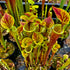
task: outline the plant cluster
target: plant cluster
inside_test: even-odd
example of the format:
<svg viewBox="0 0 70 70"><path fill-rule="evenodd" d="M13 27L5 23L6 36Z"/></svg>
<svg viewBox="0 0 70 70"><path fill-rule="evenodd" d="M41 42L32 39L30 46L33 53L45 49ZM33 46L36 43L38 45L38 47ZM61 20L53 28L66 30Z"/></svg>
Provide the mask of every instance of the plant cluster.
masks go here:
<svg viewBox="0 0 70 70"><path fill-rule="evenodd" d="M38 70L39 67L43 67L45 70L49 68L51 66L53 58L55 54L59 50L60 46L57 41L59 37L64 38L65 38L69 35L65 36L65 35L69 33L64 34L67 30L67 28L70 24L69 25L70 17L70 16L68 12L60 8L57 8L53 6L49 9L48 13L48 17L46 18L47 11L44 12L44 6L45 0L42 1L42 16L40 20L38 17L37 8L39 7L36 5L34 5L34 1L30 0L27 1L27 0L25 2L26 13L23 9L24 9L21 3L22 3L22 0L16 0L18 1L14 0L13 1L11 0L6 0L8 11L8 12L3 15L0 21L1 27L2 27L7 30L7 33L13 37L18 46L20 51L21 51L21 53L24 58L25 63L26 67L30 70L31 69ZM8 49L5 41L4 41L2 33L2 31L0 28L0 38L1 46L5 49L5 53L9 48L8 46ZM59 21L61 22L56 24L55 24L54 20L52 18L52 11L51 13L52 8L54 12L58 19L56 20ZM69 65L68 61L70 61L70 58L68 58L68 60L66 62L67 65L65 67L63 66L58 68L58 70L60 70L64 68ZM51 51L51 57L49 57L50 53ZM47 5L45 9L47 10ZM42 18L45 17L44 19ZM65 56L64 59L65 61ZM19 6L18 4L19 2Z"/></svg>

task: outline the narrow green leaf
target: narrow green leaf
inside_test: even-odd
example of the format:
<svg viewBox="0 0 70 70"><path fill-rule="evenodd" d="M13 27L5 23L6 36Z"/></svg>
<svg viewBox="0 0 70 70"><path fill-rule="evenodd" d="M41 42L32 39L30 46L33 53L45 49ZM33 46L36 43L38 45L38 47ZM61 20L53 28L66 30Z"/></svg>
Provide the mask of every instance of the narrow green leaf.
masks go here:
<svg viewBox="0 0 70 70"><path fill-rule="evenodd" d="M70 6L70 0L69 1L69 2L66 8L66 12L69 8Z"/></svg>
<svg viewBox="0 0 70 70"><path fill-rule="evenodd" d="M24 9L22 4L22 0L16 0L17 5L19 12L18 10L19 16L20 16L24 14Z"/></svg>
<svg viewBox="0 0 70 70"><path fill-rule="evenodd" d="M29 12L30 4L29 6L28 0L25 0L25 8L26 12Z"/></svg>
<svg viewBox="0 0 70 70"><path fill-rule="evenodd" d="M61 0L60 7L61 8L63 8L64 4L65 4L66 0Z"/></svg>
<svg viewBox="0 0 70 70"><path fill-rule="evenodd" d="M17 14L19 12L16 10L17 6L16 8L16 3L12 2L16 0L11 1L13 0L5 0L7 5L7 9L8 9L10 14L14 17L15 21L16 28L18 26L19 22L17 15L18 16ZM15 5L14 6L14 4L15 4Z"/></svg>
<svg viewBox="0 0 70 70"><path fill-rule="evenodd" d="M19 22L20 18L19 20L19 15L17 7L15 7L14 16L16 27L18 27L20 23Z"/></svg>
<svg viewBox="0 0 70 70"><path fill-rule="evenodd" d="M9 0L5 0L7 5L7 7L11 15L14 16L10 3L10 1Z"/></svg>

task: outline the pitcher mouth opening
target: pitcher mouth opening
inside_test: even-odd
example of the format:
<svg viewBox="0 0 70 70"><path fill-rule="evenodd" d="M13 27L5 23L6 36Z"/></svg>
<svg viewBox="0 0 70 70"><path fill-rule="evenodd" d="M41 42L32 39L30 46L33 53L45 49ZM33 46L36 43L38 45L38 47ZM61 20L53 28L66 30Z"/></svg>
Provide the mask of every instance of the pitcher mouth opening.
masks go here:
<svg viewBox="0 0 70 70"><path fill-rule="evenodd" d="M25 49L26 54L27 53L31 53L32 51L32 46L31 45L29 46L26 48Z"/></svg>
<svg viewBox="0 0 70 70"><path fill-rule="evenodd" d="M30 29L28 29L27 23L23 28L24 31L27 32L32 32L36 30L36 28L34 24L33 23L30 27Z"/></svg>
<svg viewBox="0 0 70 70"><path fill-rule="evenodd" d="M43 36L39 33L35 32L34 34L33 32L32 38L35 44L38 45L42 43L43 41Z"/></svg>
<svg viewBox="0 0 70 70"><path fill-rule="evenodd" d="M53 27L53 32L55 32L57 34L63 34L64 33L64 29L63 29L61 24L55 24Z"/></svg>
<svg viewBox="0 0 70 70"><path fill-rule="evenodd" d="M21 46L22 48L26 48L30 46L32 43L32 39L28 37L27 37L23 39L22 42Z"/></svg>

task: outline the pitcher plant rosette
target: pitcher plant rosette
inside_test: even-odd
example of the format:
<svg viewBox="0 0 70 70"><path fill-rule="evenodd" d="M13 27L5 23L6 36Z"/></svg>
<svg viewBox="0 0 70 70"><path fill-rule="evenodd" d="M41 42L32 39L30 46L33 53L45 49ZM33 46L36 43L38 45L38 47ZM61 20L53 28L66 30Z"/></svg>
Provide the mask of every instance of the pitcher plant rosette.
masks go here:
<svg viewBox="0 0 70 70"><path fill-rule="evenodd" d="M68 54L64 54L63 56L56 55L53 59L53 63L52 66L58 70L60 70L69 69L70 67L70 62L69 64L70 59Z"/></svg>
<svg viewBox="0 0 70 70"><path fill-rule="evenodd" d="M6 33L5 34L3 34L3 32L5 29L1 26L1 19L0 19L0 60L1 58L6 58L13 54L15 50L15 46L12 44L13 43L7 42L7 40L4 40L4 35L6 35ZM4 13L2 13L2 16L4 15ZM7 16L8 14L6 14ZM6 20L5 21L7 23ZM3 12L3 11L2 11ZM2 17L1 17L2 18ZM4 17L5 18L5 17ZM8 21L8 20L7 20ZM4 25L5 26L5 25ZM6 27L7 28L7 27ZM7 32L8 33L8 32Z"/></svg>
<svg viewBox="0 0 70 70"><path fill-rule="evenodd" d="M53 6L51 7L55 13L56 16L61 23L59 24L60 23L55 24L54 20L52 18L51 10L49 10L48 15L48 17L43 19L43 16L44 17L46 13L44 15L44 4L45 0L42 1L42 18L40 19L39 19L37 14L38 14L36 9L38 8L38 6L34 5L33 6L34 2L33 1L29 2L31 1L29 0L27 4L27 1L25 3L26 11L25 13L21 11L18 11L18 9L20 10L19 6L17 5L19 1L20 0L18 0L16 4L17 8L14 6L13 8L13 5L15 5L12 0L12 3L11 0L10 1L6 0L7 4L9 10L9 13L5 13L4 15L1 19L1 23L0 23L3 28L6 29L7 29L7 31L9 34L10 35L14 38L20 50L22 55L24 58L24 60L26 68L28 68L28 70L37 70L39 69L46 70L50 68L53 62L52 61L55 54L56 54L60 47L60 45L59 45L57 40L62 36L63 36L63 34L66 30L67 25L69 25L69 20L70 18L69 13L64 10L60 8L57 8ZM58 70L59 70L63 68L63 66L61 67L59 67ZM1 38L0 36L0 41L2 42ZM49 57L50 53L51 53L51 57ZM26 4L27 5L29 6L27 8ZM37 7L35 9L35 6ZM19 19L19 20L16 19L20 18ZM10 6L8 6L9 5L10 3ZM22 7L20 4L19 5ZM17 24L15 23L18 22ZM34 12L33 10L34 8ZM13 12L13 16L12 14ZM0 33L1 35L1 31ZM50 52L52 51L52 53ZM22 11L22 8L21 9ZM20 14L21 13L23 14ZM70 62L70 59L69 60Z"/></svg>
<svg viewBox="0 0 70 70"><path fill-rule="evenodd" d="M15 70L15 64L9 59L0 59L0 69L3 70Z"/></svg>

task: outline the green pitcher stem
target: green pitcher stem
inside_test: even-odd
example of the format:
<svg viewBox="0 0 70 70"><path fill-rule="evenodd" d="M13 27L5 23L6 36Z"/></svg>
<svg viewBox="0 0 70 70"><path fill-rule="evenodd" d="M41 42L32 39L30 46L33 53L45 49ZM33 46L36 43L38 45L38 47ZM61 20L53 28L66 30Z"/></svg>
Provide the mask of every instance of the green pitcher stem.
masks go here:
<svg viewBox="0 0 70 70"><path fill-rule="evenodd" d="M32 67L32 53L33 52L29 53L30 63Z"/></svg>
<svg viewBox="0 0 70 70"><path fill-rule="evenodd" d="M1 42L1 43L5 49L6 51L6 45L3 37L2 35Z"/></svg>
<svg viewBox="0 0 70 70"><path fill-rule="evenodd" d="M19 42L17 38L17 36L14 36L15 39L19 49L21 52L21 47Z"/></svg>
<svg viewBox="0 0 70 70"><path fill-rule="evenodd" d="M38 55L36 54L37 48L38 47L34 48L33 53L33 59L32 57L34 65L36 66L36 62L35 64L36 61L34 60L34 56L35 58L36 59L36 56L34 55Z"/></svg>
<svg viewBox="0 0 70 70"><path fill-rule="evenodd" d="M40 47L39 46L37 56L36 63L36 65L38 61L38 57L41 55L39 55L40 51Z"/></svg>
<svg viewBox="0 0 70 70"><path fill-rule="evenodd" d="M24 58L25 60L26 68L27 66L27 61L26 57Z"/></svg>
<svg viewBox="0 0 70 70"><path fill-rule="evenodd" d="M68 30L67 29L70 25L70 21L69 23L65 28L64 26L64 30Z"/></svg>

